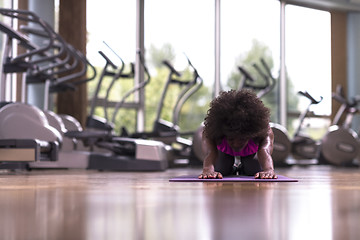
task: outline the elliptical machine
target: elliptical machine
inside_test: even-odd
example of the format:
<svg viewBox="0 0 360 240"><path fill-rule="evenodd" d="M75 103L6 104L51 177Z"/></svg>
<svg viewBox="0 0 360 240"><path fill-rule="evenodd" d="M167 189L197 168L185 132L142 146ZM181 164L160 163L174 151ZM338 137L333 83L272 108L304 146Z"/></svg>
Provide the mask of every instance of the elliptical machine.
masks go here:
<svg viewBox="0 0 360 240"><path fill-rule="evenodd" d="M115 54L120 61L120 66L116 65L105 52L101 51L98 52L105 59L105 64L101 73L94 93L91 102L90 111L89 115L86 120L86 128L94 130L113 132L114 128L115 119L117 112L121 106L119 106L119 103L116 103L114 113L111 119L108 113L110 93L116 82L125 79L133 79L135 75L134 65L131 63L130 73L124 73L125 63L121 57L107 44L104 41L104 43L111 52ZM101 88L104 88L103 84L105 77L113 77L109 85L106 90L106 94L104 98L103 103L104 118L95 115L95 110L97 103L100 99L99 96ZM139 90L145 87L150 81L150 77L146 77L148 78L137 86L134 87L123 96L120 102L124 102L130 95ZM142 64L145 65L143 58L139 52L137 52L141 59Z"/></svg>
<svg viewBox="0 0 360 240"><path fill-rule="evenodd" d="M356 96L350 100L346 100L343 90L342 86L337 86L336 91L332 96L335 100L341 103L341 105L337 112L331 125L328 130L327 134L322 139L320 147L320 152L319 161L322 163L326 163L338 166L355 166L360 164L353 162L358 157L359 153L359 139L357 134L351 127L352 120L355 114L359 112L357 106L360 101L360 96ZM342 125L340 125L340 118L345 115L345 119Z"/></svg>
<svg viewBox="0 0 360 240"><path fill-rule="evenodd" d="M20 41L29 51L25 54L10 58L4 63L8 70L19 71L23 72L29 70L27 76L31 77L35 80L42 81L47 80L48 86L64 86L67 81L86 72L87 65L82 57L75 58L74 64L70 64L68 54L78 56L77 52L72 49L45 23L32 12L9 9L0 9L1 14L25 20L33 21L37 20L44 29L44 31L40 31L32 29L27 29L27 32L42 36L45 32L50 44L45 48L37 47L16 32L8 29L4 30L10 36ZM1 145L6 151L14 154L14 148L24 148L23 140L31 140L36 143L36 146L30 146L35 149L29 154L35 153L35 157L29 157L25 159L20 156L14 160L11 156L6 155L7 161L20 161L32 162L31 167L52 168L58 168L60 162L63 169L68 167L58 160L57 151L55 157L49 160L55 161L47 165L42 156L38 152L49 149L49 145L45 146L39 141L52 141L58 143L60 150L62 147L62 142L63 136L71 138L76 138L68 131L62 134L53 127L49 126L48 120L45 116L44 112L37 108L24 103L10 103L0 109L1 139ZM95 159L95 153L87 152L80 163L71 157L63 158L69 162L77 165L72 168L83 168L128 171L144 171L149 170L153 171L164 170L167 168L167 156L164 144L160 142L135 139L121 138L116 138L108 134L97 134L98 140L116 142L119 146L110 153L106 154L96 153L102 157ZM63 77L56 76L57 74L67 72L73 65L84 61L84 67L78 72L68 74ZM64 58L52 50L59 48L64 50ZM35 55L41 57L34 60L30 58ZM52 41L54 38L60 42ZM47 64L39 66L38 63ZM91 134L89 138L95 138ZM0 153L4 153L3 148ZM89 155L94 157L90 159ZM125 149L126 153L122 150Z"/></svg>
<svg viewBox="0 0 360 240"><path fill-rule="evenodd" d="M0 145L2 156L0 168L29 168L29 164L36 162L53 162L58 160L58 150L62 145L62 135L55 128L51 126L43 111L36 107L23 103L17 103L9 102L0 108L0 122L1 128L0 139ZM71 57L67 55L68 46L64 45L61 39L57 39L47 24L34 14L28 11L17 10L0 8L0 14L14 18L18 18L25 21L31 22L41 28L36 29L43 35L47 36L50 40L42 47L38 47L24 35L1 22L0 24L0 30L6 34L7 38L4 54L1 83L2 88L5 88L2 84L6 82L6 74L13 73L27 73L22 86L31 81L30 75L35 74L39 77L38 81L48 80L46 84L48 88L55 85L50 84L49 74L42 74L47 70L51 71L52 68L67 69L62 58L62 54L66 55L65 59ZM18 41L18 45L24 47L25 53L14 56L12 54L13 40ZM42 63L47 63L52 66L48 69L43 69ZM25 92L23 89L22 94L22 101L25 101ZM51 53L52 49L58 49L58 54ZM61 84L60 81L55 84Z"/></svg>
<svg viewBox="0 0 360 240"><path fill-rule="evenodd" d="M153 124L153 130L150 132L137 132L129 135L134 138L152 139L163 142L170 147L171 161L170 160L171 167L182 166L194 163L195 164L200 162L198 158L202 156L197 155L199 149L194 150L193 142L194 141L183 137L183 135L194 135L193 139L197 139L197 132L190 132L182 133L178 125L181 110L186 101L196 92L201 88L203 81L198 72L186 55L188 65L192 70L192 80L184 80L179 78L183 75L174 68L170 62L166 60L162 62L169 70L168 78L163 89L159 103L157 108L157 112L155 120ZM170 85L180 86L181 92L177 97L173 111L172 121L167 121L161 118L167 94L168 94Z"/></svg>
<svg viewBox="0 0 360 240"><path fill-rule="evenodd" d="M128 171L161 171L168 168L168 152L165 145L160 141L140 139L138 138L118 136L113 133L113 127L109 128L110 129L94 130L88 129L80 132L74 131L67 132L66 135L81 140L90 145L98 147L109 151L105 153L96 151L90 153L87 169L107 170ZM140 57L140 61L144 69L147 79L127 92L120 102L123 102L133 93L144 87L150 80L150 76L141 53L139 50L137 53ZM110 75L117 79L121 76L122 72L121 67L119 72ZM105 54L101 54L107 59L107 66L110 61Z"/></svg>

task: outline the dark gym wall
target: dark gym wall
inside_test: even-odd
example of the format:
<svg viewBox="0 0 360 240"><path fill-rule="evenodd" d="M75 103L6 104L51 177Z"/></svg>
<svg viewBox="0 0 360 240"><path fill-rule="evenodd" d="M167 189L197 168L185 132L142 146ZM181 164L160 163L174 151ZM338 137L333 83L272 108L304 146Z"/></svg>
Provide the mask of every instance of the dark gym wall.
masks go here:
<svg viewBox="0 0 360 240"><path fill-rule="evenodd" d="M66 41L82 52L84 54L86 54L86 0L60 0L59 19L59 33L64 39ZM86 120L87 110L87 91L86 84L82 84L76 91L69 91L62 93L58 93L57 104L57 113L62 114L66 114L70 115L74 117L84 126Z"/></svg>
<svg viewBox="0 0 360 240"><path fill-rule="evenodd" d="M331 14L331 59L332 87L332 91L335 91L338 84L342 85L344 89L345 95L347 92L347 13L340 11L332 11ZM340 104L333 100L332 103L332 112L331 119L333 119Z"/></svg>

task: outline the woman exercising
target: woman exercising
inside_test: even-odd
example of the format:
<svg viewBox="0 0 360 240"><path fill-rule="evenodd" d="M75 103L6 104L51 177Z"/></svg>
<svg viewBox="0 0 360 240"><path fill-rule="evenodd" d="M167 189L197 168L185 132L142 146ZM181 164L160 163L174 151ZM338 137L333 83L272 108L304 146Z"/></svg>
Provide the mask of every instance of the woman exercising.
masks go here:
<svg viewBox="0 0 360 240"><path fill-rule="evenodd" d="M203 165L203 170L199 177L200 179L213 178L222 178L227 175L232 175L238 173L244 175L253 175L257 178L269 179L278 178L274 171L272 156L274 136L269 124L270 111L252 91L246 89L238 91L232 90L225 92L221 92L219 96L212 101L204 122L204 127L202 139L202 147L205 154ZM240 158L240 164L235 164L235 156Z"/></svg>

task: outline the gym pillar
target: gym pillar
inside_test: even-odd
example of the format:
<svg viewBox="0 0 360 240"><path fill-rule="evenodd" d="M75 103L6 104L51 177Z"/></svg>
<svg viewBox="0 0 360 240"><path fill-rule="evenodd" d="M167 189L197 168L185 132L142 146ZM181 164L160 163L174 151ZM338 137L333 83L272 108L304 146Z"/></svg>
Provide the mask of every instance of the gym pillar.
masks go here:
<svg viewBox="0 0 360 240"><path fill-rule="evenodd" d="M86 0L79 0L75 1L71 0L60 0L59 21L59 33L65 41L69 43L79 50L86 56ZM76 91L69 91L58 94L57 103L57 113L62 114L67 114L75 117L84 127L87 113L87 88L86 84L83 84L78 87Z"/></svg>

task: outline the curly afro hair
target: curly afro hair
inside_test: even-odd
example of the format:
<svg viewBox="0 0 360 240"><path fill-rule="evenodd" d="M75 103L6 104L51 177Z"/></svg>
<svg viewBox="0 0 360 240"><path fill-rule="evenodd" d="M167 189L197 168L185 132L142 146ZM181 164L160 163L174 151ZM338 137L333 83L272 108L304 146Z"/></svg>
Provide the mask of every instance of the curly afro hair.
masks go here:
<svg viewBox="0 0 360 240"><path fill-rule="evenodd" d="M209 110L207 112L207 116L205 117L203 134L209 139L216 142L220 141L225 137L234 137L244 139L249 139L264 138L267 134L270 116L270 111L256 95L253 91L245 89L237 91L235 90L225 91L221 92L218 97L217 97L211 101Z"/></svg>

